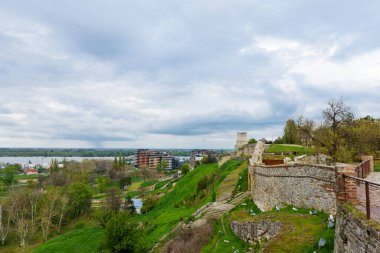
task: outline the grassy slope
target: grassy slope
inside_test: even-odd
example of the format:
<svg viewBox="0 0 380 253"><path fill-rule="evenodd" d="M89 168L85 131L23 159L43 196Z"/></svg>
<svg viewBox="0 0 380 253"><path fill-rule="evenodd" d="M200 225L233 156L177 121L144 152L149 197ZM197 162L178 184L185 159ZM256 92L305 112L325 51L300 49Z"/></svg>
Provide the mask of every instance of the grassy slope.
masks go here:
<svg viewBox="0 0 380 253"><path fill-rule="evenodd" d="M214 173L218 174L217 179L213 186L213 191L217 192L221 184L230 172L239 167L244 162L235 160L230 160L224 164L218 169L217 164L206 164L198 167L178 181L173 191L170 192L161 198L154 209L145 215L137 217L138 219L149 223L154 226L148 233L148 245L151 246L161 238L165 234L171 231L182 218L189 217L198 208L204 204L211 201L211 194L209 196L196 206L189 208L183 207L175 208L175 205L182 203L185 198L196 193L197 187L197 183L203 178Z"/></svg>
<svg viewBox="0 0 380 253"><path fill-rule="evenodd" d="M217 196L219 196L224 193L223 192L227 191L231 191L232 192L235 187L237 183L239 178L239 174L243 169L247 167L247 163L246 161L234 160L232 159L223 164L220 168L220 175L217 181L214 186L214 191L217 192Z"/></svg>
<svg viewBox="0 0 380 253"><path fill-rule="evenodd" d="M35 253L75 253L86 252L90 253L93 252L97 252L98 246L104 231L99 227L82 227L84 228L75 229L68 232L52 239L43 244L32 252Z"/></svg>
<svg viewBox="0 0 380 253"><path fill-rule="evenodd" d="M234 250L239 250L239 252L248 252L249 244L239 239L231 230L228 219L224 217L219 220L215 220L215 226L214 233L209 243L204 246L200 252L205 253L216 252L214 253L234 252ZM228 243L224 241L228 241Z"/></svg>
<svg viewBox="0 0 380 253"><path fill-rule="evenodd" d="M217 164L206 164L198 167L186 175L178 181L173 191L170 192L161 198L153 210L144 215L134 217L138 221L148 222L148 226L152 226L147 236L149 248L151 247L165 234L172 230L182 217L183 218L188 217L195 211L197 207L187 208L183 207L175 208L176 203L182 203L185 198L195 193L197 188L197 184L204 176L209 175L217 171ZM208 196L208 201L211 199Z"/></svg>

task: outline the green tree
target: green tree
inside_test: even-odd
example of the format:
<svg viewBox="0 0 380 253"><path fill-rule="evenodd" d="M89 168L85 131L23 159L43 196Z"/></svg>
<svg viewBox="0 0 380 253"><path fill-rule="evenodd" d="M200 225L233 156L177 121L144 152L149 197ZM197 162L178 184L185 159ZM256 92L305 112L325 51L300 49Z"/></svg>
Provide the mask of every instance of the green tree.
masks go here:
<svg viewBox="0 0 380 253"><path fill-rule="evenodd" d="M257 143L257 140L254 138L253 138L249 140L248 143L249 144L253 144Z"/></svg>
<svg viewBox="0 0 380 253"><path fill-rule="evenodd" d="M98 189L100 193L104 192L107 186L108 180L108 178L104 176L100 176L96 178L96 184Z"/></svg>
<svg viewBox="0 0 380 253"><path fill-rule="evenodd" d="M69 203L70 209L69 213L71 218L77 217L83 214L89 210L91 206L92 194L91 188L87 185L82 183L72 183L68 188Z"/></svg>
<svg viewBox="0 0 380 253"><path fill-rule="evenodd" d="M124 210L125 210L130 214L134 214L136 213L136 209L133 202L132 198L129 196L127 196L124 203Z"/></svg>
<svg viewBox="0 0 380 253"><path fill-rule="evenodd" d="M109 219L106 225L104 230L105 238L105 247L114 253L129 252L133 253L146 252L147 250L144 245L144 236L143 232L140 227L136 222L132 221L127 213L120 212L118 213L113 213Z"/></svg>
<svg viewBox="0 0 380 253"><path fill-rule="evenodd" d="M1 179L3 182L8 188L14 184L18 183L17 182L16 178L16 174L18 170L18 168L14 165L7 165L2 171L1 175Z"/></svg>
<svg viewBox="0 0 380 253"><path fill-rule="evenodd" d="M301 142L298 129L296 124L294 120L292 119L288 119L285 126L284 130L284 134L282 138L282 141L287 144L301 144Z"/></svg>
<svg viewBox="0 0 380 253"><path fill-rule="evenodd" d="M188 163L183 163L181 166L181 172L184 176L186 174L190 171L190 167Z"/></svg>
<svg viewBox="0 0 380 253"><path fill-rule="evenodd" d="M165 170L169 165L169 162L166 160L161 160L161 161L158 166L157 169L159 171Z"/></svg>

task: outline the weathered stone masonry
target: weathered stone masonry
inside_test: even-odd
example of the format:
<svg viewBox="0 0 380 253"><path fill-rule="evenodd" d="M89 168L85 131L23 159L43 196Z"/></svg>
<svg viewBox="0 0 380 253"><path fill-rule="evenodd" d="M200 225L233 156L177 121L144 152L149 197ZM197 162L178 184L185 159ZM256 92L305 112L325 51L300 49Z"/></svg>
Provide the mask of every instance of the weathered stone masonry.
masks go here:
<svg viewBox="0 0 380 253"><path fill-rule="evenodd" d="M336 214L337 183L336 176L336 167L332 166L311 165L303 164L294 164L292 165L264 166L260 165L250 166L249 171L250 190L254 201L262 210L269 210L278 205L285 203L301 207L322 210L328 213Z"/></svg>
<svg viewBox="0 0 380 253"><path fill-rule="evenodd" d="M334 253L376 253L380 252L380 232L367 224L365 220L357 218L354 214L350 213L347 209L340 205L338 205L338 209L336 225L335 240Z"/></svg>

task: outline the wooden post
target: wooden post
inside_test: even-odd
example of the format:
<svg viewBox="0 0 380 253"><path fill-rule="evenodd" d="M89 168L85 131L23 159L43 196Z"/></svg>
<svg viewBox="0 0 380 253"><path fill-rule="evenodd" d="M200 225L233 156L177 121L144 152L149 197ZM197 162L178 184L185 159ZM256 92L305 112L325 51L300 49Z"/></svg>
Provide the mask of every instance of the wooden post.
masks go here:
<svg viewBox="0 0 380 253"><path fill-rule="evenodd" d="M370 203L369 188L369 183L367 182L365 182L366 199L366 209L367 219L370 219Z"/></svg>

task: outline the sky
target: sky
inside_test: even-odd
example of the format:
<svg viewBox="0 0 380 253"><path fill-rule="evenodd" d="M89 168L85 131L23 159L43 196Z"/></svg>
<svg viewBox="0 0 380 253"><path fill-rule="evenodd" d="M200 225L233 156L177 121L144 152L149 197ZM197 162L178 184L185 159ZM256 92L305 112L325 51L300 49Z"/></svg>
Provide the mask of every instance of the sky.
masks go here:
<svg viewBox="0 0 380 253"><path fill-rule="evenodd" d="M282 135L285 120L302 115L318 121L329 99L343 99L352 109L356 117L370 115L380 118L380 32L379 1L275 0L231 0L215 1L141 0L137 1L119 0L55 0L1 0L0 5L0 147L149 148L234 148L237 131L247 131L250 138L274 138Z"/></svg>

